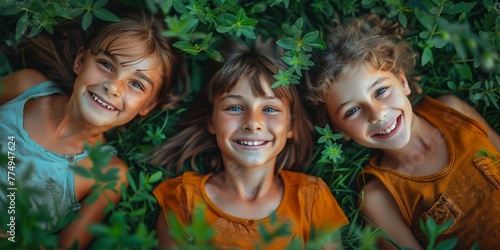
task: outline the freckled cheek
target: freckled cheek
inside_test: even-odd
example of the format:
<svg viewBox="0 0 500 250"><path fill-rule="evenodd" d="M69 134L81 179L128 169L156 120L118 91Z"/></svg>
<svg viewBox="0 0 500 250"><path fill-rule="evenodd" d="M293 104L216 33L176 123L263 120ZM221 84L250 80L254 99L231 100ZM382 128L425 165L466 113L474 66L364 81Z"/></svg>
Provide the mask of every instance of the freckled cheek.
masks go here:
<svg viewBox="0 0 500 250"><path fill-rule="evenodd" d="M267 119L266 123L268 124L268 128L277 131L288 131L291 125L291 120L287 120L286 118L274 117L270 117L272 118Z"/></svg>
<svg viewBox="0 0 500 250"><path fill-rule="evenodd" d="M222 115L215 115L213 119L216 131L220 131L226 134L229 130L233 130L238 128L242 125L240 120L232 116Z"/></svg>

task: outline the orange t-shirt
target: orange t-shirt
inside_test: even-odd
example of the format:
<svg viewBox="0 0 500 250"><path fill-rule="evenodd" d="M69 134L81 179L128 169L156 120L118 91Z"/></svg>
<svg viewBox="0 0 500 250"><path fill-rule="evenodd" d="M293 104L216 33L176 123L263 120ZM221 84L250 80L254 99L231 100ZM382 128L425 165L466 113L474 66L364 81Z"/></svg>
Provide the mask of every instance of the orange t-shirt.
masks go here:
<svg viewBox="0 0 500 250"><path fill-rule="evenodd" d="M262 224L268 227L273 227L271 216L256 220L243 219L227 214L214 205L207 196L204 186L211 174L202 176L194 172L187 172L180 176L172 179L166 180L156 187L153 192L166 218L167 211L173 211L183 224L189 224L193 215L193 211L198 204L206 204L205 217L207 223L217 230L212 243L219 248L244 249L254 249L255 245L260 244L261 249L284 249L293 239L301 239L302 243L308 242L312 230L335 230L349 223L346 217L326 184L320 178L300 173L288 171L281 171L279 176L283 179L284 193L281 203L275 211L277 220L281 223L288 223L291 235L280 237L273 240L270 245L264 246L259 236L258 224Z"/></svg>
<svg viewBox="0 0 500 250"><path fill-rule="evenodd" d="M370 178L377 178L391 194L398 206L403 219L423 247L427 246L428 242L420 227L419 221L432 217L439 225L450 219L454 220L452 226L443 232L436 242L456 237L458 240L457 249L471 249L474 244L478 243L481 249L497 249L500 244L500 163L492 158L500 159L500 154L487 136L486 128L480 123L447 106L431 98L427 97L417 105L415 112L436 127L445 139L436 143L446 143L449 154L449 164L434 174L423 176L414 176L400 173L395 170L376 165L378 156L371 159L368 166L364 170L364 175L368 182ZM483 149L492 154L493 158L477 155Z"/></svg>

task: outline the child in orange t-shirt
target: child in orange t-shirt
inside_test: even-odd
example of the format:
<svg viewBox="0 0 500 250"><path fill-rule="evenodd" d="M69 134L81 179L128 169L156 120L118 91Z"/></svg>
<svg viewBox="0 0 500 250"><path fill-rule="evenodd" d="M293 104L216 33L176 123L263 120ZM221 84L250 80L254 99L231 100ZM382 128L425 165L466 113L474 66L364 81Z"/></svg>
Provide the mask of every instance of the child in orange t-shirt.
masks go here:
<svg viewBox="0 0 500 250"><path fill-rule="evenodd" d="M420 228L420 222L432 218L438 225L451 220L452 225L440 235L437 242L457 237L460 249L470 249L478 242L480 249L495 249L500 243L498 235L500 206L500 162L500 137L486 122L483 117L468 104L452 95L441 96L436 98L425 97L413 108L408 96L412 91L412 84L407 78L415 63L415 55L408 43L385 34L393 25L371 15L332 30L326 41L328 48L316 57L316 64L309 73L307 99L319 109L323 110L337 131L343 134L346 140L351 139L360 145L381 150L370 161L358 178L365 194L361 212L374 225L381 228L392 240L380 239L380 249L399 249L403 246L421 250L427 246L429 240Z"/></svg>
<svg viewBox="0 0 500 250"><path fill-rule="evenodd" d="M181 132L156 150L154 162L168 166L176 165L180 169L185 160L190 159L193 166L196 155L202 153L204 167L212 173L203 175L193 172L186 172L178 177L164 181L153 191L163 212L159 215L157 223L157 236L161 247L183 247L174 241L168 230L167 214L173 212L183 225L191 222L195 208L200 204L204 204L207 223L215 228L216 233L211 244L219 248L253 249L258 246L262 248L283 249L294 240L304 244L311 239L312 232L330 232L330 242L338 249L342 248L339 228L349 223L327 186L320 178L293 171L303 169L309 161L311 154L311 124L305 117L295 86L270 88L276 80L272 76L278 73L280 62L258 51L243 50L231 55L201 92L201 96L192 108L187 111ZM271 213L275 213L278 222L288 224L291 234L274 239L266 246L259 235L259 223L268 229L274 226Z"/></svg>

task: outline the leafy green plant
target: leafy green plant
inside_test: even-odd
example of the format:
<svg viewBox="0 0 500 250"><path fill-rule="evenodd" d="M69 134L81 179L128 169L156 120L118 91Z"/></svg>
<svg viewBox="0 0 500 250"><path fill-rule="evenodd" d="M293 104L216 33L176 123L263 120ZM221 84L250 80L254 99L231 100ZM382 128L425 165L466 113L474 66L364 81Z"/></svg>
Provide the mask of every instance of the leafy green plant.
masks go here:
<svg viewBox="0 0 500 250"><path fill-rule="evenodd" d="M447 229L453 224L453 219L448 220L440 225L436 224L433 218L429 217L425 222L421 220L420 222L420 226L423 232L427 236L429 243L426 249L429 250L437 249L442 250L450 250L454 248L457 244L458 240L456 238L445 240L437 244L435 242L438 236Z"/></svg>

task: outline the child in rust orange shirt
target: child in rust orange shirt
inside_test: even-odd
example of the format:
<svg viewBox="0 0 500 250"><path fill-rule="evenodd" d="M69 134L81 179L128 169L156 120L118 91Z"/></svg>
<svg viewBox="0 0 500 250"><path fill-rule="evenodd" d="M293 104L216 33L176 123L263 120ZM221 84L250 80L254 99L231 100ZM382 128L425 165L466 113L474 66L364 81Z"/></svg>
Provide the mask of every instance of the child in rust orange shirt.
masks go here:
<svg viewBox="0 0 500 250"><path fill-rule="evenodd" d="M363 146L380 149L379 154L372 158L358 179L363 188L364 194L361 213L374 225L381 228L392 240L380 239L380 249L398 249L405 247L424 249L429 241L420 228L420 222L431 218L439 225L452 219L452 225L439 236L437 243L456 237L460 249L470 249L477 243L481 249L496 249L500 243L499 229L500 197L500 137L486 122L482 116L465 102L452 95L442 96L435 98L425 97L413 108L408 96L413 91L407 77L415 63L415 55L407 42L384 35L386 23L375 16L369 16L333 30L327 40L328 48L318 59L316 67L311 70L307 96L317 107L326 111L329 121L347 140L351 139Z"/></svg>
<svg viewBox="0 0 500 250"><path fill-rule="evenodd" d="M311 156L311 124L304 116L297 92L293 86L271 88L280 63L265 54L242 49L232 54L205 87L199 100L187 114L183 130L155 152L154 162L171 166L174 162L180 168L185 160L190 158L194 164L194 156L201 152L208 152L203 159L204 167L209 167L213 173L203 175L193 172L186 172L181 176L164 181L153 191L163 211L157 220L157 236L161 247L183 247L174 241L168 232L167 213L173 213L185 225L191 222L195 208L203 203L207 221L216 231L212 244L219 249L283 249L292 242L305 245L315 232L329 232L329 243L337 249L342 249L339 228L349 222L325 183L320 178L289 170L300 170L307 164ZM259 234L259 225L269 228L287 222L290 234L273 239L270 243L265 243ZM273 218L277 219L273 225Z"/></svg>

